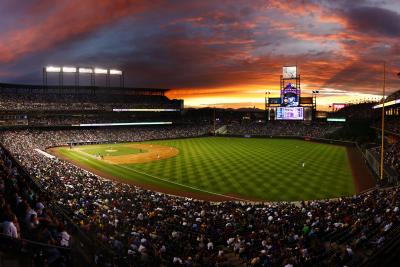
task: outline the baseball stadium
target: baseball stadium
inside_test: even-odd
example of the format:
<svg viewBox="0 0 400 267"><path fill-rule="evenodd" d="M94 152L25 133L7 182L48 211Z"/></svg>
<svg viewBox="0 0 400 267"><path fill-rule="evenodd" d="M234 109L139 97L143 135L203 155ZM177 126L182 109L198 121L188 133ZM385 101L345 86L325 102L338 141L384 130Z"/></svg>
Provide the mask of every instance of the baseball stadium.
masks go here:
<svg viewBox="0 0 400 267"><path fill-rule="evenodd" d="M397 3L365 6L313 2L292 3L290 7L277 0L256 9L247 2L239 1L224 5L186 1L178 5L117 1L59 2L34 1L23 8L7 0L3 16L5 36L13 45L0 42L0 80L0 138L0 266L65 266L143 267L147 266L216 267L241 266L257 267L332 266L396 266L400 256L400 77L397 39L388 33L385 44L369 39L389 27L379 14L400 23L400 7ZM289 25L296 23L327 23L315 32L303 33ZM351 55L342 37L353 38L351 45L370 50ZM357 30L361 14L381 24L379 30L363 20L362 26L370 30ZM23 27L25 39L9 33L13 28ZM280 38L291 45L275 44L271 51L269 42ZM287 41L281 34L292 32L300 39ZM288 19L288 25L278 24L276 14ZM26 15L18 24L9 14ZM38 33L50 46L35 41ZM341 34L336 34L332 24L343 27ZM332 41L320 41L320 31L330 33L322 36ZM341 53L329 42L340 42ZM366 74L355 63L371 68ZM260 31L268 36L268 40L257 37ZM62 17L67 23L52 25ZM260 30L266 22L272 30ZM361 63L360 55L370 57Z"/></svg>

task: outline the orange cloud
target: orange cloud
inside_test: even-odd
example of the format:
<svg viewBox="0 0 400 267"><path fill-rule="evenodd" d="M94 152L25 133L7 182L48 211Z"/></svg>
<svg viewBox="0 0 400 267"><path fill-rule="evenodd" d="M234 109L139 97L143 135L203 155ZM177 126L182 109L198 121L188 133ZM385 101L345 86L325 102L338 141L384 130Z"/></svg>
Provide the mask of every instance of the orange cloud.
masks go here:
<svg viewBox="0 0 400 267"><path fill-rule="evenodd" d="M37 52L42 51L64 41L74 38L126 16L141 12L150 6L142 1L136 1L116 0L112 1L102 0L87 0L83 1L77 0L70 0L66 1L58 1L56 7L49 12L49 8L54 4L54 1L42 1L39 5L35 5L31 8L33 24L21 29L16 29L12 31L3 33L0 42L0 62L9 62L28 53ZM43 20L39 21L33 19L43 15ZM28 13L27 11L29 21L29 10Z"/></svg>
<svg viewBox="0 0 400 267"><path fill-rule="evenodd" d="M350 4L339 1L280 1L232 1L178 1L179 5L166 1L94 0L59 0L55 6L51 0L37 1L28 7L22 23L11 30L3 31L0 43L0 63L13 63L20 68L25 56L34 55L40 56L40 52L59 47L71 40L83 40L89 53L74 50L71 55L79 55L73 61L103 58L124 68L126 81L130 79L133 86L174 88L167 95L172 98L184 98L188 105L199 105L217 103L224 105L262 105L265 89L277 93L282 65L298 64L302 78L302 89L306 92L313 89L330 88L341 90L344 98L351 99L350 92L371 93L376 92L381 80L381 60L386 59L400 63L398 39L396 21L398 14L377 7L365 8L354 1ZM107 28L111 31L110 38L116 38L111 46L106 36L102 36L99 47L91 43L90 33L104 33L98 29ZM328 94L321 96L321 104L336 100L337 95ZM137 24L125 25L123 19L139 17ZM116 48L110 54L108 46ZM390 48L382 48L382 44L387 44ZM55 57L63 53L60 48ZM389 84L396 84L393 77Z"/></svg>

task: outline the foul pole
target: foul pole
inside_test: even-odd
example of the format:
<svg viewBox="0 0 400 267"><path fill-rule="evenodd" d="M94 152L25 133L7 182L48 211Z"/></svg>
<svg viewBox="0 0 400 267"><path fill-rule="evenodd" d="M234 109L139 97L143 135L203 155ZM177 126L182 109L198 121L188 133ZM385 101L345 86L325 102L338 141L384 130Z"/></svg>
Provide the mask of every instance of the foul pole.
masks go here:
<svg viewBox="0 0 400 267"><path fill-rule="evenodd" d="M381 118L382 116L381 129L381 149L380 168L380 177L381 181L383 180L384 172L384 127L385 119L384 121L385 115L385 96L386 76L386 62L384 62L383 65L383 78L382 97L382 111Z"/></svg>

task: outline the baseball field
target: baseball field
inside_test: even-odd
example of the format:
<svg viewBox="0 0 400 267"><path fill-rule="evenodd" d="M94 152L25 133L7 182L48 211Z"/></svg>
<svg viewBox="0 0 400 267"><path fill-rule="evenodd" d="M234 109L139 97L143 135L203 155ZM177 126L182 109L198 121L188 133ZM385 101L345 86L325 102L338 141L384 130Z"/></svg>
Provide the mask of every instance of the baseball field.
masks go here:
<svg viewBox="0 0 400 267"><path fill-rule="evenodd" d="M122 143L52 148L50 152L79 166L101 176L141 186L148 189L172 194L211 200L242 200L287 201L320 199L351 195L355 193L353 174L346 147L291 139L236 138L230 137L205 137L199 138L152 141L136 143Z"/></svg>

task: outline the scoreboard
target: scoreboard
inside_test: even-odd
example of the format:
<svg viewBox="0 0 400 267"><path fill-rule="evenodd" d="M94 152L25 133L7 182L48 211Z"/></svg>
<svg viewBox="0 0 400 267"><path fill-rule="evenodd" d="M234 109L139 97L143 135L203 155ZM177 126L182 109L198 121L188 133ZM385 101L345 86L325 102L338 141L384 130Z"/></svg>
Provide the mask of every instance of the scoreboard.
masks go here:
<svg viewBox="0 0 400 267"><path fill-rule="evenodd" d="M266 120L295 121L301 121L310 122L315 118L316 112L316 97L315 95L304 97L301 96L301 89L300 76L296 65L292 66L283 66L282 71L282 75L280 75L280 97L269 97L269 91L265 96L265 104Z"/></svg>
<svg viewBox="0 0 400 267"><path fill-rule="evenodd" d="M276 110L276 120L302 120L304 119L303 108L304 107L277 107Z"/></svg>

